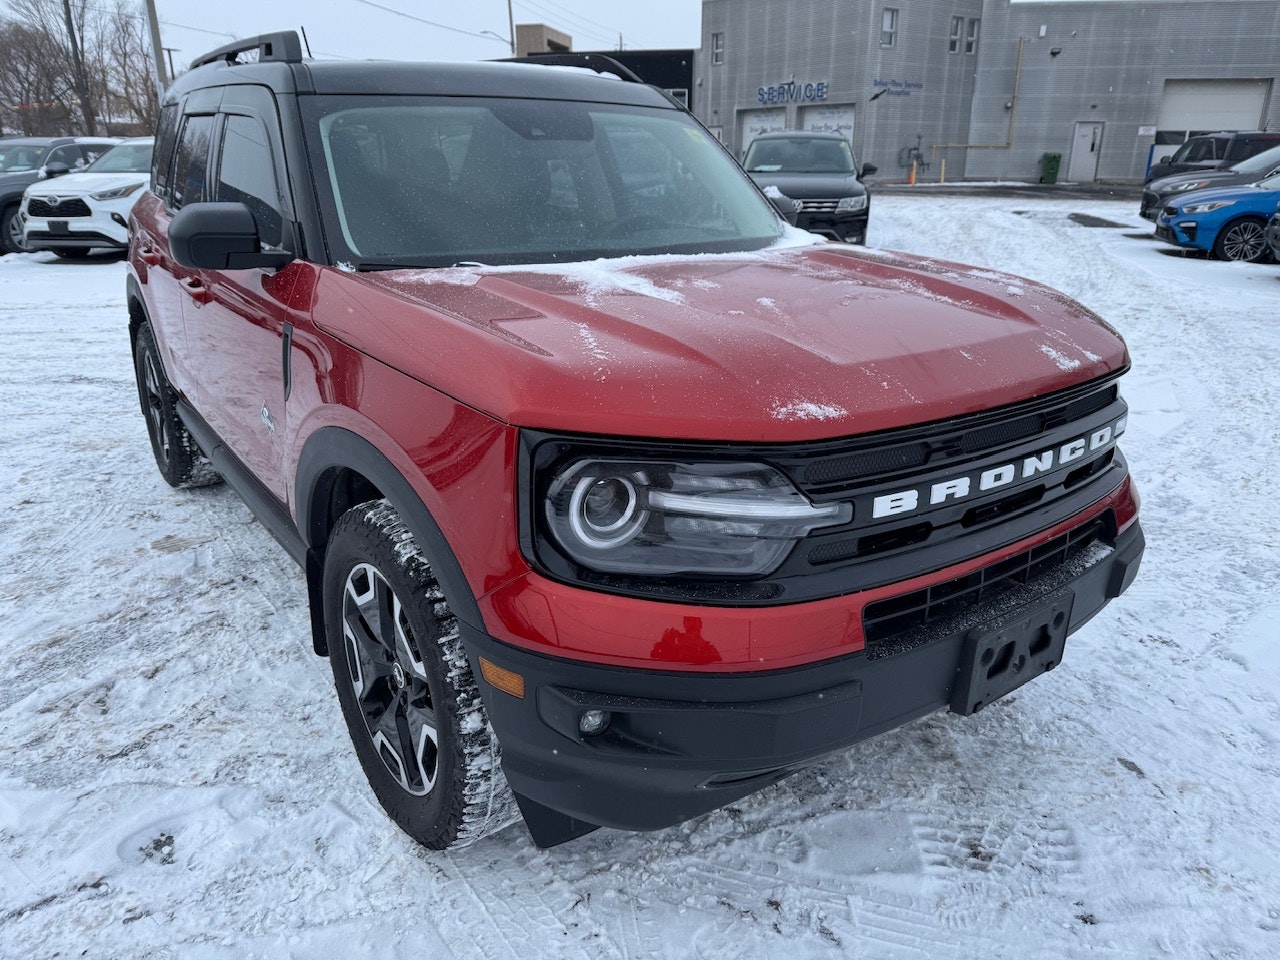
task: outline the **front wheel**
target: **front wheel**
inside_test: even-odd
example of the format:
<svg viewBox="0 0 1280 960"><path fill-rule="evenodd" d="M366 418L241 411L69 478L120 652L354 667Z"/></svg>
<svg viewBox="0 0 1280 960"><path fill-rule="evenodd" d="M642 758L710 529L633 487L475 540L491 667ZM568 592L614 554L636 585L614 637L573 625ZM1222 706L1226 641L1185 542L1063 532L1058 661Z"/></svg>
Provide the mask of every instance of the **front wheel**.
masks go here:
<svg viewBox="0 0 1280 960"><path fill-rule="evenodd" d="M518 811L500 767L500 752L460 639L458 623L413 536L387 500L358 505L342 516L334 529L326 555L322 586L323 612L330 660L341 708L361 766L382 808L409 836L432 850L464 845L488 835L518 819Z"/></svg>
<svg viewBox="0 0 1280 960"><path fill-rule="evenodd" d="M1269 246L1265 238L1266 224L1261 219L1247 218L1232 222L1219 232L1214 244L1213 252L1218 259L1248 262L1259 262L1269 257Z"/></svg>
<svg viewBox="0 0 1280 960"><path fill-rule="evenodd" d="M0 254L15 252L21 252L26 249L22 222L19 213L19 206L15 203L0 209Z"/></svg>

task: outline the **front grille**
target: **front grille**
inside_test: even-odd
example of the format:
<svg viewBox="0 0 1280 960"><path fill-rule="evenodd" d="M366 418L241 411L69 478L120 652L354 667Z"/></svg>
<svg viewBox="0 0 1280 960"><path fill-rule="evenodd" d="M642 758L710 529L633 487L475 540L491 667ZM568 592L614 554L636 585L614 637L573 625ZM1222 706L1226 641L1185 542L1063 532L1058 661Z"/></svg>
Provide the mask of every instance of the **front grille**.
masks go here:
<svg viewBox="0 0 1280 960"><path fill-rule="evenodd" d="M1159 195L1151 191L1144 191L1140 208L1140 214L1145 216L1154 208L1158 206L1159 202Z"/></svg>
<svg viewBox="0 0 1280 960"><path fill-rule="evenodd" d="M819 213L835 212L840 199L812 199L800 200L800 212Z"/></svg>
<svg viewBox="0 0 1280 960"><path fill-rule="evenodd" d="M1053 576L1096 544L1114 544L1115 528L1113 515L1108 514L1039 546L965 576L910 593L869 604L864 610L863 623L868 659L878 659L921 646L932 638L950 633L950 628L981 607L997 610L1020 589L1041 580L1057 580Z"/></svg>
<svg viewBox="0 0 1280 960"><path fill-rule="evenodd" d="M50 219L66 219L91 216L91 212L87 204L80 198L73 198L62 200L56 205L52 205L42 199L33 197L29 200L28 209L28 216Z"/></svg>

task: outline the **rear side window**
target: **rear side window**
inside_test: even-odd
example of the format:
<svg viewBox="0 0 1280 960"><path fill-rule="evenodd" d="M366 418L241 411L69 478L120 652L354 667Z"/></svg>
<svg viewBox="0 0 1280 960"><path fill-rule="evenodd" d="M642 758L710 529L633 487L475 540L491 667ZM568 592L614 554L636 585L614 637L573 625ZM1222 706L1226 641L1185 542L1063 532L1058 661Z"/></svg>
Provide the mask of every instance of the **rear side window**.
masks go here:
<svg viewBox="0 0 1280 960"><path fill-rule="evenodd" d="M265 129L257 119L248 116L230 115L226 120L220 152L215 200L245 203L254 214L263 245L279 246L281 242L283 218L279 210L279 191L272 156Z"/></svg>
<svg viewBox="0 0 1280 960"><path fill-rule="evenodd" d="M1228 147L1225 159L1232 163L1254 156L1271 147L1280 144L1280 139L1269 141L1252 138L1238 138L1231 141Z"/></svg>
<svg viewBox="0 0 1280 960"><path fill-rule="evenodd" d="M170 178L174 148L177 140L178 124L180 117L178 106L173 104L162 108L157 128L157 132L152 159L152 171L151 189L154 194L168 202L170 193Z"/></svg>
<svg viewBox="0 0 1280 960"><path fill-rule="evenodd" d="M189 116L184 123L173 164L170 200L170 205L177 210L186 204L205 200L208 162L213 132L214 116Z"/></svg>

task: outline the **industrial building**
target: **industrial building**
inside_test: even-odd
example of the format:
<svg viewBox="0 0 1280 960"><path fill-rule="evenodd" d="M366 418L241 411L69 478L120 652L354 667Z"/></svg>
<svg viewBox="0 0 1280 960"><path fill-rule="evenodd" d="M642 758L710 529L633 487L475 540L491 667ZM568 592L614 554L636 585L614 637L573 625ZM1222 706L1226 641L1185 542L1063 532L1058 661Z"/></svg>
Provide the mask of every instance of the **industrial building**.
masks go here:
<svg viewBox="0 0 1280 960"><path fill-rule="evenodd" d="M837 129L848 136L860 161L878 164L880 177L907 179L912 169L925 180L1034 180L1045 173L1045 154L1060 156L1060 178L1079 182L1141 180L1147 167L1195 132L1280 128L1280 3L1271 0L704 0L701 46L695 59L691 100L695 114L738 155L761 132L778 129Z"/></svg>

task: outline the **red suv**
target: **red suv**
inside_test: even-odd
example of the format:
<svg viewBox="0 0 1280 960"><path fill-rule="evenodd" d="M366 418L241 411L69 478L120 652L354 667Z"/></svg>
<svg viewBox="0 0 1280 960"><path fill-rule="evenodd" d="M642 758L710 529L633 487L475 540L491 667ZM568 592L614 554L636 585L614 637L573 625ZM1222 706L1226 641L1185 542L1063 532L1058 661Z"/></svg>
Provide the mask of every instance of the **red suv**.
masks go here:
<svg viewBox="0 0 1280 960"><path fill-rule="evenodd" d="M174 487L228 480L306 573L315 650L329 657L354 747L379 801L405 832L432 848L475 839L522 814L537 844L551 845L603 826L641 830L665 827L730 802L861 740L941 708L967 715L1061 662L1066 638L1133 581L1143 549L1136 494L1117 444L1127 417L1116 383L1130 362L1120 335L1077 303L1027 280L825 242L787 226L725 150L671 98L641 83L533 63L304 63L296 36L276 33L203 56L164 97L150 191L134 208L127 291L139 394L159 470Z"/></svg>

